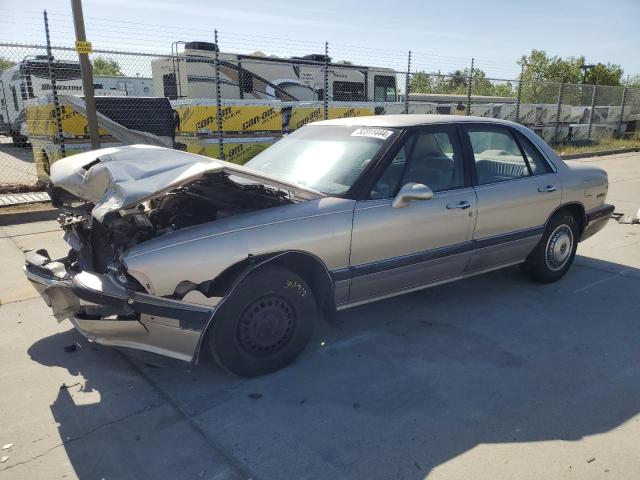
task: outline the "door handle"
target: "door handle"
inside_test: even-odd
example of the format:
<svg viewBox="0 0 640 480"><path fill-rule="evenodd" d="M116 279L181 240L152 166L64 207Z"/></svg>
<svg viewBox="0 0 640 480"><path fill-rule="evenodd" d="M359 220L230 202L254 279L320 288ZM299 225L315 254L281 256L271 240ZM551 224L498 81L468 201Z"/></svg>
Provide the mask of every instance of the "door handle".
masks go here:
<svg viewBox="0 0 640 480"><path fill-rule="evenodd" d="M548 185L545 187L541 187L536 190L541 193L546 193L553 192L557 190L557 187L552 185Z"/></svg>
<svg viewBox="0 0 640 480"><path fill-rule="evenodd" d="M448 209L467 209L471 207L471 203L467 201L460 201L459 203L455 204L447 204L446 207Z"/></svg>

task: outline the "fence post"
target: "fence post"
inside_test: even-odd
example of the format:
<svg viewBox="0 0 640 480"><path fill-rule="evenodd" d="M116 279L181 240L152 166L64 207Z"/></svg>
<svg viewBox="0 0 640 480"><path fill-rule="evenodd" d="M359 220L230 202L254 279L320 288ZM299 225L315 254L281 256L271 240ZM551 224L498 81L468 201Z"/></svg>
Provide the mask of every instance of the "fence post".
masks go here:
<svg viewBox="0 0 640 480"><path fill-rule="evenodd" d="M557 143L557 138L559 133L560 119L562 103L563 99L564 87L564 83L565 79L563 78L560 84L558 94L557 106L555 123L554 130L553 139L552 143L554 144Z"/></svg>
<svg viewBox="0 0 640 480"><path fill-rule="evenodd" d="M405 87L404 110L404 114L408 114L409 106L410 81L411 61L411 51L409 51L408 54L408 64L406 76Z"/></svg>
<svg viewBox="0 0 640 480"><path fill-rule="evenodd" d="M472 86L474 71L474 58L471 59L471 64L470 73L468 78L467 93L467 99L465 115L468 116L470 115Z"/></svg>
<svg viewBox="0 0 640 480"><path fill-rule="evenodd" d="M522 87L524 71L524 65L522 65L521 68L521 72L518 84L516 101L515 118L515 122L519 124L520 114L520 110L522 91Z"/></svg>
<svg viewBox="0 0 640 480"><path fill-rule="evenodd" d="M622 96L620 116L618 122L618 124L617 133L620 138L622 135L622 127L624 112L626 104L627 94L628 90L628 86L625 85Z"/></svg>
<svg viewBox="0 0 640 480"><path fill-rule="evenodd" d="M328 91L329 87L328 72L329 63L328 58L328 42L325 42L324 70L324 83L323 106L323 119L326 120L329 118L328 113Z"/></svg>
<svg viewBox="0 0 640 480"><path fill-rule="evenodd" d="M221 98L220 80L219 61L219 54L218 33L216 28L214 31L214 42L215 46L214 53L214 74L216 89L216 101L217 123L217 130L219 153L219 157L222 161L225 159L224 150L224 141Z"/></svg>
<svg viewBox="0 0 640 480"><path fill-rule="evenodd" d="M61 111L57 91L57 86L55 72L53 68L53 60L50 37L47 12L45 9L44 14L44 18L46 38L47 59L48 63L48 70L51 84L54 106L54 112L58 138L61 150L61 156L64 157L66 153L65 150L64 138L61 120Z"/></svg>
<svg viewBox="0 0 640 480"><path fill-rule="evenodd" d="M588 123L587 141L591 141L592 127L594 115L594 111L597 97L598 79L596 75L596 80L593 89L590 112Z"/></svg>
<svg viewBox="0 0 640 480"><path fill-rule="evenodd" d="M86 113L87 122L92 149L100 149L100 141L96 110L93 81L92 67L87 53L78 53L81 71ZM86 42L86 37L81 0L71 0L75 34L77 42Z"/></svg>

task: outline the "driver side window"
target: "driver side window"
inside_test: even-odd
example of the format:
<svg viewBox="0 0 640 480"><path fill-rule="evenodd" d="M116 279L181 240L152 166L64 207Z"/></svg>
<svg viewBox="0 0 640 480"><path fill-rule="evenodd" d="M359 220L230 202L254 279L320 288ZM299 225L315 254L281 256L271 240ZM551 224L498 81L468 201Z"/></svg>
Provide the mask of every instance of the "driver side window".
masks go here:
<svg viewBox="0 0 640 480"><path fill-rule="evenodd" d="M411 182L424 184L436 192L464 187L464 171L461 151L454 128L439 127L419 130L412 133L405 142L386 169L372 190L369 198L374 199L393 198L401 186Z"/></svg>

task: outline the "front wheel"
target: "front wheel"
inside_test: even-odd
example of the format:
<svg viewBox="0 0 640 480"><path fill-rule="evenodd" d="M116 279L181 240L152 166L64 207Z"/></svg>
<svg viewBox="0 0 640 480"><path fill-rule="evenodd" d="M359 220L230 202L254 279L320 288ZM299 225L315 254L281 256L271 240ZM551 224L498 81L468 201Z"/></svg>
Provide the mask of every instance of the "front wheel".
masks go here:
<svg viewBox="0 0 640 480"><path fill-rule="evenodd" d="M300 276L289 270L275 266L270 266L249 275L237 288L222 306L208 335L209 350L219 365L234 374L245 377L254 377L281 369L293 361L304 349L312 335L317 314L314 296L306 282Z"/></svg>
<svg viewBox="0 0 640 480"><path fill-rule="evenodd" d="M560 212L551 218L540 241L534 250L527 258L522 268L527 276L540 283L551 283L560 279L570 268L576 253L579 234L577 222L574 216L567 212Z"/></svg>

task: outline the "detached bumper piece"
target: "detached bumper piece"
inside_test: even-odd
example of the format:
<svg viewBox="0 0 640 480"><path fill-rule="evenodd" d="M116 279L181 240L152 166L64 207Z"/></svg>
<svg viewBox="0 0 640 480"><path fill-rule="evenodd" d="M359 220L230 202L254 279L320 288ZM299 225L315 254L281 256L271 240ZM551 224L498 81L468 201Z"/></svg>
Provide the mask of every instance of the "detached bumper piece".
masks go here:
<svg viewBox="0 0 640 480"><path fill-rule="evenodd" d="M215 307L194 304L168 298L158 297L130 289L110 275L84 271L77 273L68 272L62 260L52 261L45 250L26 253L24 270L27 277L50 307L58 321L69 319L78 331L91 341L105 345L135 348L191 362L195 358L201 335L215 312Z"/></svg>
<svg viewBox="0 0 640 480"><path fill-rule="evenodd" d="M588 212L587 213L586 225L580 240L584 240L592 236L604 228L614 211L615 207L614 205L605 204Z"/></svg>

